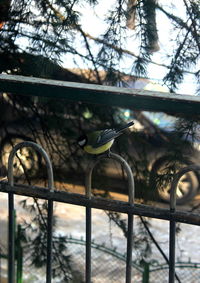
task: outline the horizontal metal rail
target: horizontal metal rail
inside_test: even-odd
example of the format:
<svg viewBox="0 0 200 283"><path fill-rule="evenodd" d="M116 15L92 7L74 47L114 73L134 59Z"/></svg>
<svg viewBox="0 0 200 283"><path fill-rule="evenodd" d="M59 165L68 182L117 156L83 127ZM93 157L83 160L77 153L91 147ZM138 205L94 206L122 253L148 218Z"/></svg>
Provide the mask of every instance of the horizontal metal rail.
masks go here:
<svg viewBox="0 0 200 283"><path fill-rule="evenodd" d="M196 225L200 226L200 219L199 214L189 213L191 212L178 211L172 212L168 209L161 208L140 204L136 204L133 206L126 202L115 200L110 200L97 197L89 199L84 195L66 192L58 191L50 192L47 188L37 187L32 187L24 185L20 185L10 186L7 182L1 181L0 184L0 192L4 192L7 193L11 192L18 195L33 197L50 200L58 202L73 204L88 207L104 210L112 211L122 213L131 213L137 215L153 218L161 219L166 220L173 220L177 222Z"/></svg>
<svg viewBox="0 0 200 283"><path fill-rule="evenodd" d="M0 74L0 92L9 92L20 95L33 96L38 96L54 98L64 98L71 101L79 101L110 106L114 106L132 108L136 110L165 111L173 113L179 113L200 115L200 96L180 95L154 91L150 91L139 89L122 88L110 86L105 86L93 84L89 84L61 81L51 80L38 78Z"/></svg>

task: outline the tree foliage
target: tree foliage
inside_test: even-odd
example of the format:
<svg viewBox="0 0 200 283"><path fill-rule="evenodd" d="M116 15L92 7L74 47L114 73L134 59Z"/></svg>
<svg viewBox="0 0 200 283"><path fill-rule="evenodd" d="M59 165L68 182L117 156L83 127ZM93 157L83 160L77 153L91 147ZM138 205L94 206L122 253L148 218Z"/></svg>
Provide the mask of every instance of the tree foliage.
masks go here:
<svg viewBox="0 0 200 283"><path fill-rule="evenodd" d="M95 70L96 81L101 84L101 79L99 74L99 70L105 70L108 75L115 72L122 73L123 69L121 64L124 59L129 58L130 66L128 73L130 75L146 75L148 70L148 66L153 60L155 52L161 49L161 55L167 58L169 63L164 66L166 69L164 81L173 92L184 79L186 73L191 72L199 82L199 73L198 69L200 45L199 36L199 24L200 5L199 1L187 0L182 0L179 6L181 13L171 5L162 3L162 1L148 0L131 0L127 1L123 0L118 0L114 1L110 9L106 11L103 19L104 27L101 33L96 35L92 35L83 27L85 18L91 17L85 14L83 7L97 11L101 1L74 0L66 1L52 1L48 0L32 1L18 0L16 1L2 1L1 8L0 18L2 25L0 32L1 36L1 40L0 55L8 53L19 55L18 64L14 69L10 66L5 64L1 71L8 72L20 72L20 68L23 63L19 54L34 55L41 55L49 59L62 65L63 60L73 59L78 68L87 68ZM158 27L158 16L168 19L169 23L168 29L173 29L171 37L169 41L171 48L166 50L159 40L167 30L165 27ZM44 76L42 70L46 65L46 59L40 66L40 75ZM132 19L132 26L129 19ZM31 57L28 63L31 64ZM126 46L131 46L128 50ZM158 63L163 65L162 61Z"/></svg>
<svg viewBox="0 0 200 283"><path fill-rule="evenodd" d="M200 82L199 58L200 50L200 39L199 35L200 19L200 1L188 0L180 0L181 13L173 8L173 4L165 4L161 1L151 0L115 0L102 17L103 27L101 32L91 33L84 29L84 20L90 17L82 12L84 7L100 14L100 8L101 0L16 0L10 1L2 0L0 6L0 73L14 74L39 77L69 81L115 85L125 78L125 74L132 80L149 76L149 67L153 65L158 74L161 67L164 71L162 83L168 86L170 91L176 91L188 74L193 76L199 88ZM8 137L13 135L10 130L17 126L18 135L30 137L32 140L39 141L48 152L53 162L56 179L60 181L71 180L73 174L79 172L79 182L83 185L85 168L88 160L74 144L76 138L82 131L98 128L115 126L125 121L118 108L102 107L79 102L72 103L62 100L16 96L11 94L1 94L1 110L9 109L9 113L0 116L0 125L5 133L0 144L1 149L7 142L4 136ZM138 187L147 194L152 194L152 190L147 186L150 175L146 152L152 150L151 143L156 143L159 147L158 135L162 134L152 126L149 137L145 132L141 133L131 133L129 138L121 138L121 142L116 142L115 149L128 160L138 180ZM29 223L26 228L34 233L33 243L30 247L33 263L40 266L44 265L46 255L42 254L45 235L45 222L38 210L39 204L35 201L32 206L25 209L32 209L36 212L34 220L36 226L33 230ZM56 259L59 266L59 261L65 261L69 265L61 266L65 280L70 280L70 258L66 257L64 239L60 238L55 241L54 253L59 250L60 254ZM187 120L183 118L176 124L181 137L188 135L196 139L196 128L199 122L199 118ZM137 246L141 247L141 259L150 254L150 243L147 233L141 229L142 237L138 237ZM170 47L163 46L161 38L166 31L164 27L158 22L161 17L168 20L169 26L173 31L168 40ZM174 158L174 152L181 155L180 140L171 135L172 141L167 149ZM110 218L126 233L126 226L119 216L110 214ZM139 143L138 160L134 159L132 153L135 149L135 141ZM143 114L132 111L131 118L137 118ZM105 173L104 166L98 169L101 174ZM77 71L71 69L72 61ZM161 60L155 59L159 53ZM77 174L72 182L77 182ZM45 216L46 208L42 207ZM55 269L55 275L60 271ZM40 248L34 250L35 245Z"/></svg>

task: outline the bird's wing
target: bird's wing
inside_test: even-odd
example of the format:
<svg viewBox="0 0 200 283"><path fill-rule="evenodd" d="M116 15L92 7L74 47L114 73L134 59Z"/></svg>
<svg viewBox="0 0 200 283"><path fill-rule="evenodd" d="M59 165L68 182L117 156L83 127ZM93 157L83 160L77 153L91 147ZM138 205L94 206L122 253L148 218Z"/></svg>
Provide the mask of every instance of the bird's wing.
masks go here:
<svg viewBox="0 0 200 283"><path fill-rule="evenodd" d="M121 135L121 133L116 131L115 129L108 129L101 131L96 141L93 145L94 148L98 148L98 147L103 145L117 137L117 136Z"/></svg>
<svg viewBox="0 0 200 283"><path fill-rule="evenodd" d="M132 121L128 123L124 125L123 125L116 129L116 132L120 132L125 130L135 124L134 123L133 121Z"/></svg>
<svg viewBox="0 0 200 283"><path fill-rule="evenodd" d="M88 134L88 144L92 145L92 146L97 143L98 139L98 138L101 134L102 131L100 130L98 131L94 131Z"/></svg>
<svg viewBox="0 0 200 283"><path fill-rule="evenodd" d="M97 148L103 145L121 135L125 129L133 125L134 124L132 120L131 122L127 123L127 124L122 126L117 129L108 129L96 131L91 133L90 136L89 144L90 144L95 148Z"/></svg>

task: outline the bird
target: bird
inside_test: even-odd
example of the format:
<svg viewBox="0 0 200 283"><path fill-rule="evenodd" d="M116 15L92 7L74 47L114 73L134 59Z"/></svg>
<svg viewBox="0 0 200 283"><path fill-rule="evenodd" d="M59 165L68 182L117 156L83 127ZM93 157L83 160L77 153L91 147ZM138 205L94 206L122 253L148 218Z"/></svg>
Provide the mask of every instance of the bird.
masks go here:
<svg viewBox="0 0 200 283"><path fill-rule="evenodd" d="M118 128L114 129L113 128L100 130L94 131L84 135L80 136L77 141L78 145L86 152L90 154L96 155L104 153L110 150L111 146L112 146L115 139L116 138L122 134L128 128L130 127L135 123L132 121Z"/></svg>

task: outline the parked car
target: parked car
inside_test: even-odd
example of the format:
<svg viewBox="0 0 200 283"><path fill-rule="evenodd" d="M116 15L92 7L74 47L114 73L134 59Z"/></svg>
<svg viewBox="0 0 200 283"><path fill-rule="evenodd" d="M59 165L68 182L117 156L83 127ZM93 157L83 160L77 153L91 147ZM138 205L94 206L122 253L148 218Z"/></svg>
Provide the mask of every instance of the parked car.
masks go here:
<svg viewBox="0 0 200 283"><path fill-rule="evenodd" d="M46 115L45 110L41 108L38 113L37 102L29 101L25 97L24 102L19 96L19 102L11 99L9 95L3 93L0 97L0 110L2 114L0 117L0 172L1 176L5 176L7 173L8 157L14 145L24 141L32 141L38 143L46 150L52 161L56 161L54 164L56 170L56 166L62 168L62 164L67 164L67 153L63 150L67 148L66 143L63 142L64 139L61 133L61 129L63 134L64 128L64 123L60 120L58 126L52 122L53 117L50 115ZM18 150L13 166L14 170L14 176L18 178L23 175L25 169L27 177L38 177L41 175L45 165L41 159L41 156L33 149L29 147ZM70 126L70 119L67 124ZM66 119L66 117L62 117L62 119ZM60 128L61 123L63 128ZM29 99L33 100L34 98Z"/></svg>
<svg viewBox="0 0 200 283"><path fill-rule="evenodd" d="M146 167L149 173L149 179L148 183L150 188L156 188L159 198L165 202L169 202L170 196L171 181L174 175L179 169L192 164L199 164L200 159L199 142L197 141L194 143L189 140L189 134L186 138L175 126L178 119L165 113L135 112L134 114L136 121L140 123L140 127L133 136L132 146L137 149L137 154L134 154L135 160L137 155L141 160L141 156L144 155L146 160ZM197 193L199 188L200 180L199 172L190 171L183 175L179 181L177 189L177 204L184 204L191 200ZM139 140L143 140L143 145L139 144ZM134 140L137 136L138 140Z"/></svg>
<svg viewBox="0 0 200 283"><path fill-rule="evenodd" d="M138 161L143 159L146 163L146 170L150 173L145 175L145 179L148 179L148 186L154 189L152 190L157 192L160 199L169 203L171 182L174 175L180 168L193 164L199 164L200 160L200 139L196 139L186 132L185 136L182 131L175 126L178 119L174 116L168 115L165 113L143 111L135 112L128 110L123 110L122 114L126 120L127 119L135 118L136 130L132 139L132 147L134 150L133 159ZM177 204L183 204L189 201L197 194L200 183L199 172L190 171L182 176L178 184L177 191ZM128 77L124 77L124 79L118 83L119 87L142 89L154 91L168 92L167 88L149 80L141 78L135 79ZM199 127L197 127L195 131L199 131Z"/></svg>
<svg viewBox="0 0 200 283"><path fill-rule="evenodd" d="M128 147L125 156L133 169L137 186L136 188L144 188L144 195L147 194L146 187L148 187L150 194L156 192L160 199L169 202L170 185L173 175L180 168L191 164L198 164L200 160L200 154L199 150L193 147L190 142L175 129L174 125L176 118L162 113L155 113L125 110L119 110L119 115L113 118L119 123L118 118L121 114L121 121L128 119L134 119L135 123L135 127L129 136L121 136L117 145L127 142ZM26 115L26 122L13 110L13 106L8 96L2 95L1 100L2 114L0 120L0 169L1 175L5 175L6 171L9 153L14 145L22 141L29 140L37 142L43 146L53 160L55 172L60 172L56 175L58 179L64 181L67 177L72 178L72 170L78 171L76 166L82 166L84 171L86 160L85 158L82 163L76 160L76 156L71 158L69 154L70 146L53 123L51 129L51 138L48 134L44 136L45 129L41 127L41 121L24 107L22 108ZM29 176L34 177L43 171L43 163L39 154L30 148L23 148L18 154L14 164L14 175L19 176L23 173L25 167ZM194 197L198 191L200 182L199 172L195 172L191 171L182 176L177 189L177 203L182 204L186 203ZM118 171L112 169L105 171L109 174L109 178L113 176L117 180ZM68 120L68 128L73 119L67 119L70 117L60 117ZM21 112L21 105L15 105L15 111L17 106ZM116 185L120 188L118 180ZM114 150L119 150L115 145ZM44 113L40 113L41 117Z"/></svg>

